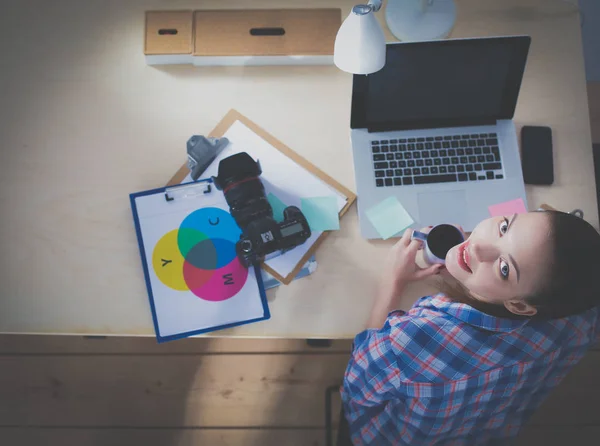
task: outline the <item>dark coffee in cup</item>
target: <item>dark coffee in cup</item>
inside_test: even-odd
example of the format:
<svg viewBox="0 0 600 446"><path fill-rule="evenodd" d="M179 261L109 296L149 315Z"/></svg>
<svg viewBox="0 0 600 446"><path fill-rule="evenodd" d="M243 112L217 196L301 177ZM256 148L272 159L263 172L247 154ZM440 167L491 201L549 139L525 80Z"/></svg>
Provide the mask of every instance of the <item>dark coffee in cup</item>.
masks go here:
<svg viewBox="0 0 600 446"><path fill-rule="evenodd" d="M451 248L463 242L464 238L460 230L453 226L448 224L442 224L436 226L428 233L426 242L429 249L434 256L440 259L444 259Z"/></svg>

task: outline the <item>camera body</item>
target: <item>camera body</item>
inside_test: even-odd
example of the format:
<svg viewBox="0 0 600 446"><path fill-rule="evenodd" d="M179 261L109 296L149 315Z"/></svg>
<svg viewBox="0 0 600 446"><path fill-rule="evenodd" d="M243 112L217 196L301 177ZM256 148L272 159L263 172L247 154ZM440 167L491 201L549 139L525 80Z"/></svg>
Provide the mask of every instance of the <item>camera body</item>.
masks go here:
<svg viewBox="0 0 600 446"><path fill-rule="evenodd" d="M236 244L236 253L242 264L246 267L260 263L267 255L277 251L286 251L304 243L311 236L311 231L307 221L300 209L294 206L288 206L284 211L284 219L281 223L274 221L272 208L266 197L264 186L259 177L262 173L259 161L253 160L247 152L241 152L219 161L218 176L212 178L216 187L224 193L231 214L242 231L240 239Z"/></svg>

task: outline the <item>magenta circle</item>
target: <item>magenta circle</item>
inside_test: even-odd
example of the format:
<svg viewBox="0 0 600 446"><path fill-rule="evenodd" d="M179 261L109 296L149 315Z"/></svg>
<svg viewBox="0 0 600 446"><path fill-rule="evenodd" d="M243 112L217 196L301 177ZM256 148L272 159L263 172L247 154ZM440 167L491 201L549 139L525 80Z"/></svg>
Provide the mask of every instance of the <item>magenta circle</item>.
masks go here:
<svg viewBox="0 0 600 446"><path fill-rule="evenodd" d="M200 287L189 290L195 295L204 300L216 302L227 300L237 294L243 287L246 282L248 274L248 270L242 265L236 256L230 263L223 267L212 271L212 277Z"/></svg>

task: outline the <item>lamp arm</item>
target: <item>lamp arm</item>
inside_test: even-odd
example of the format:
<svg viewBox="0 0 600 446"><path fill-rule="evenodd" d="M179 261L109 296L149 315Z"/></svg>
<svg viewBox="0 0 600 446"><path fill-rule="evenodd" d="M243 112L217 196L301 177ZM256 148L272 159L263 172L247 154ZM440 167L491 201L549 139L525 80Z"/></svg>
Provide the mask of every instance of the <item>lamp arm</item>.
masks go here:
<svg viewBox="0 0 600 446"><path fill-rule="evenodd" d="M380 10L382 6L383 1L381 0L369 0L367 4L370 6L371 6L373 12L376 12Z"/></svg>

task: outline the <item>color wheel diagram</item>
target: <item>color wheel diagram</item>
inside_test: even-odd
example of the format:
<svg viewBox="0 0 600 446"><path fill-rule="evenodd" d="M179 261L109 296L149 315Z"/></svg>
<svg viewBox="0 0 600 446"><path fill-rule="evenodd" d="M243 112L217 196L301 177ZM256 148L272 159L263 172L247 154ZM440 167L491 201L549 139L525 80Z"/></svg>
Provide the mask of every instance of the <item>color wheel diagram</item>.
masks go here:
<svg viewBox="0 0 600 446"><path fill-rule="evenodd" d="M235 245L241 235L241 231L232 216L227 212L218 208L204 208L193 212L184 219L179 228L171 231L162 236L154 248L152 262L154 271L161 282L172 289L180 291L189 291L203 300L217 302L226 300L236 295L243 287L246 282L248 271L239 261L236 255Z"/></svg>

